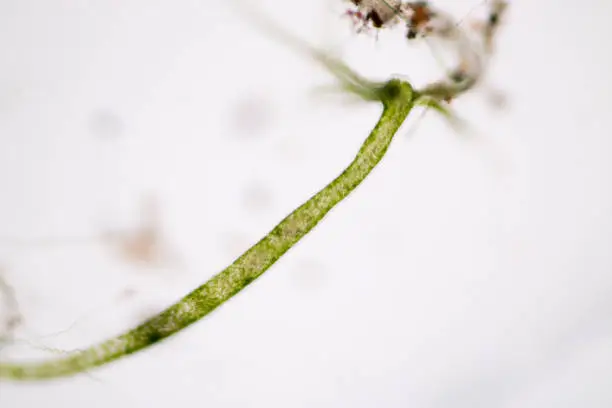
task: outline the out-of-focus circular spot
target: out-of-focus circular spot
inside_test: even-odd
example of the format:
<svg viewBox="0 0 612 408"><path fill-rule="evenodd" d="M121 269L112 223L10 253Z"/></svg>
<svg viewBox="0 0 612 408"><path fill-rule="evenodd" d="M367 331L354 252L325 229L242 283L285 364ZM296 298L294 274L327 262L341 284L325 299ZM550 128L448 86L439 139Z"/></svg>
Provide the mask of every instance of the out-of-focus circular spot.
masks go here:
<svg viewBox="0 0 612 408"><path fill-rule="evenodd" d="M97 137L108 139L111 138L117 138L123 135L125 126L123 120L118 114L111 110L100 109L92 113L89 125L91 132Z"/></svg>
<svg viewBox="0 0 612 408"><path fill-rule="evenodd" d="M230 124L233 131L242 136L259 136L271 126L273 114L272 113L273 109L270 102L261 97L255 96L247 96L235 102L231 108L229 116Z"/></svg>

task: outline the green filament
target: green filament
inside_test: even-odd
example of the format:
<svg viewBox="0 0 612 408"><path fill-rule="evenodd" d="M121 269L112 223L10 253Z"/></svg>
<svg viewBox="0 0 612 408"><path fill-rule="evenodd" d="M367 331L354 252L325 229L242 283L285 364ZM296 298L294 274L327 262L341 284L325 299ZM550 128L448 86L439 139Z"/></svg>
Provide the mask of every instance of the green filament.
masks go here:
<svg viewBox="0 0 612 408"><path fill-rule="evenodd" d="M393 79L384 84L374 84L359 77L339 62L318 55L319 60L336 76L347 91L355 93L367 100L377 100L383 103L383 112L378 122L361 147L355 158L339 176L281 221L275 228L221 272L158 315L125 333L62 358L39 362L0 363L0 377L15 380L41 380L68 376L84 372L144 349L182 330L205 316L239 292L261 275L322 220L329 211L352 192L368 175L384 156L395 134L417 101L417 95L408 83Z"/></svg>

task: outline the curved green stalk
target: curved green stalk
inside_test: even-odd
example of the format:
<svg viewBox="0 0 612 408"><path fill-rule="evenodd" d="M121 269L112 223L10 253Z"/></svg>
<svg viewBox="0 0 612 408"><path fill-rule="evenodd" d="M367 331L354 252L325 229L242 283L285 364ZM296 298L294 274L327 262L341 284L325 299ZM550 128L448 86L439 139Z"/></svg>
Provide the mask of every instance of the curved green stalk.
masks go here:
<svg viewBox="0 0 612 408"><path fill-rule="evenodd" d="M342 63L335 63L333 71L349 91L357 93L365 99L377 99L383 103L382 116L363 144L354 160L340 175L284 219L268 234L221 272L158 315L125 333L84 350L72 353L63 358L39 362L17 363L0 363L0 378L9 378L15 380L40 380L68 376L89 370L148 347L182 330L205 316L243 289L263 273L304 236L315 227L332 208L351 193L367 176L383 157L395 134L414 105L417 95L409 84L395 79L381 85L374 85L345 70L338 71ZM325 64L330 68L330 61L326 59Z"/></svg>
<svg viewBox="0 0 612 408"><path fill-rule="evenodd" d="M444 116L455 126L463 125L444 101L446 96L455 97L469 89L465 88L455 89L452 94L440 93L437 85L425 87L420 91L414 91L408 83L395 79L380 84L363 78L329 55L313 48L238 0L233 0L239 12L266 33L316 60L335 76L339 83L339 88L368 101L380 101L383 105L383 111L380 119L363 144L354 160L339 176L280 222L273 230L221 272L158 315L125 333L84 350L74 352L63 358L39 362L15 363L0 363L0 377L16 380L38 380L63 377L87 371L148 347L182 330L205 316L239 292L262 274L321 221L332 208L346 197L368 176L385 154L395 134L413 107L422 106L435 109ZM505 2L497 2L497 7L503 7L497 13L505 7Z"/></svg>

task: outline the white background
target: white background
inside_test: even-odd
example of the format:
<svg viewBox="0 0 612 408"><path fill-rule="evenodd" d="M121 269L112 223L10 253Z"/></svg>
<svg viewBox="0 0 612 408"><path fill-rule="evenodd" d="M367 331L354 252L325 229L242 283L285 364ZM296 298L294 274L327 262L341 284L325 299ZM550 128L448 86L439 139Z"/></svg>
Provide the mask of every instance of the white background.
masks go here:
<svg viewBox="0 0 612 408"><path fill-rule="evenodd" d="M85 375L48 383L0 383L1 407L163 407L185 405L209 407L471 407L611 407L612 364L612 146L609 0L513 2L486 83L504 92L508 103L502 111L491 108L485 89L463 97L454 107L471 126L471 135L457 135L431 111L415 127L416 111L397 137L382 163L364 184L259 280L204 320L150 349ZM0 259L2 278L13 286L24 319L13 346L2 349L2 360L58 355L117 334L167 306L223 268L347 165L377 119L380 107L312 93L315 87L332 83L331 77L310 59L257 31L225 1L64 0L0 0ZM418 85L439 75L440 68L425 45L407 45L400 31L380 33L379 41L352 33L340 1L318 0L307 2L266 0L257 6L293 32L321 47L334 48L350 65L372 79L400 73ZM92 239L106 229L134 227L139 221L143 197L156 197L168 255L150 267L125 261L113 246ZM480 4L474 0L436 2L461 17Z"/></svg>

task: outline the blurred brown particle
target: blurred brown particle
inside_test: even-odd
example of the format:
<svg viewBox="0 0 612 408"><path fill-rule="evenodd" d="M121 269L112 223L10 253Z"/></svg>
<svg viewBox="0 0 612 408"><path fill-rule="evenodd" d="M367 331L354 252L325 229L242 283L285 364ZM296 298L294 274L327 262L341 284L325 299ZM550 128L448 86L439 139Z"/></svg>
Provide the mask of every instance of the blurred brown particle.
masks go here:
<svg viewBox="0 0 612 408"><path fill-rule="evenodd" d="M159 210L157 200L152 198L148 198L143 201L141 212L141 220L140 225L133 230L123 231L111 231L107 232L103 235L103 239L112 246L121 259L129 263L150 267L168 266L168 265L176 262L176 258L169 250L161 232L161 226L159 222Z"/></svg>

